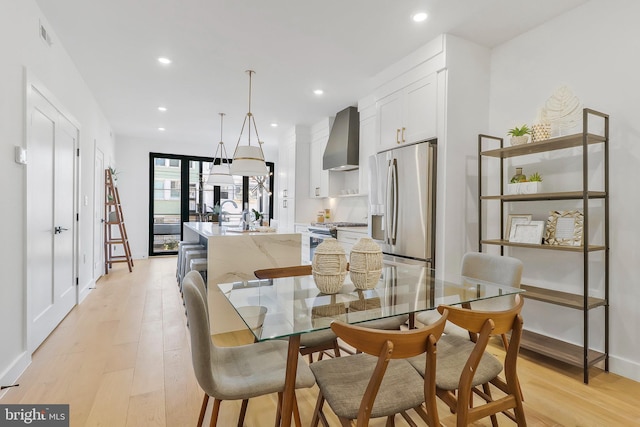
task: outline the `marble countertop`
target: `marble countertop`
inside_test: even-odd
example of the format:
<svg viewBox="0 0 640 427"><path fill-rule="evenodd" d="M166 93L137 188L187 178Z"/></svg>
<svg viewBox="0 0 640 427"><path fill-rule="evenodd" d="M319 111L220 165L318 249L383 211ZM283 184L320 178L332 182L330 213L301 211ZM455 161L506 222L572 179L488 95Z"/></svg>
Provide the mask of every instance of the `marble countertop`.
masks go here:
<svg viewBox="0 0 640 427"><path fill-rule="evenodd" d="M219 226L218 223L208 222L186 222L184 225L198 234L204 237L221 236L231 236L254 235L292 234L290 233L282 233L277 230L268 232L254 231L245 231L239 230L237 226ZM267 227L263 228L267 230Z"/></svg>

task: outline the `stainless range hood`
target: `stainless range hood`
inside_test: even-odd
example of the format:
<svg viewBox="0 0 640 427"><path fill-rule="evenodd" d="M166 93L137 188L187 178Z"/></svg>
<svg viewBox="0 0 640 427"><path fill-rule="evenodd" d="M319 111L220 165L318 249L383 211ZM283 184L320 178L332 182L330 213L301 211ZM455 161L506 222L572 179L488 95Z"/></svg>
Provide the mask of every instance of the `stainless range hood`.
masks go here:
<svg viewBox="0 0 640 427"><path fill-rule="evenodd" d="M359 168L359 114L356 107L349 107L337 113L331 130L323 158L323 169L328 170L345 171Z"/></svg>

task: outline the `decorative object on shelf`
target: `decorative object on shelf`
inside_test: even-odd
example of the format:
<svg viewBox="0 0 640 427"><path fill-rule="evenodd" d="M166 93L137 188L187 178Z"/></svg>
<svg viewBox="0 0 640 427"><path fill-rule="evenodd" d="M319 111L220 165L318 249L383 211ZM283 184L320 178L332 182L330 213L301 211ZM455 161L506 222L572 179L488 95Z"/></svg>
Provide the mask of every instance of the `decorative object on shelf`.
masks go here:
<svg viewBox="0 0 640 427"><path fill-rule="evenodd" d="M326 238L315 250L312 263L312 272L316 285L321 292L327 294L334 294L339 292L344 282L347 271L347 261L344 249L340 243L335 238Z"/></svg>
<svg viewBox="0 0 640 427"><path fill-rule="evenodd" d="M545 229L545 221L530 221L527 223L519 223L513 224L510 231L509 242L516 243L536 244L541 246L543 236Z"/></svg>
<svg viewBox="0 0 640 427"><path fill-rule="evenodd" d="M504 235L506 240L509 240L510 236L511 230L514 224L519 224L523 223L525 224L529 223L532 219L532 214L509 214L507 218L506 225L505 233Z"/></svg>
<svg viewBox="0 0 640 427"><path fill-rule="evenodd" d="M510 182L507 186L507 195L526 194L535 194L542 191L542 177L537 171L528 178L522 172L522 168L516 168L516 174L511 178Z"/></svg>
<svg viewBox="0 0 640 427"><path fill-rule="evenodd" d="M380 278L382 270L382 250L378 244L368 237L361 237L351 250L350 257L350 262L349 275L355 287L359 289L370 289L375 288Z"/></svg>
<svg viewBox="0 0 640 427"><path fill-rule="evenodd" d="M570 130L581 124L582 118L582 107L579 100L566 85L558 88L546 102L544 112L551 126L552 134L559 136L566 134Z"/></svg>
<svg viewBox="0 0 640 427"><path fill-rule="evenodd" d="M525 174L523 174L523 168L519 167L516 167L516 171L515 175L511 177L510 183L516 183L523 182L527 181L527 178Z"/></svg>
<svg viewBox="0 0 640 427"><path fill-rule="evenodd" d="M512 128L506 133L511 136L510 142L512 146L525 144L528 142L529 138L530 131L529 127L524 123L520 128L516 127Z"/></svg>
<svg viewBox="0 0 640 427"><path fill-rule="evenodd" d="M228 161L228 155L223 140L223 118L226 113L219 113L220 117L220 142L219 142L214 155L214 160L219 159L220 163L212 166L210 173L207 179L207 185L228 186L234 185L234 180L230 172L230 167Z"/></svg>
<svg viewBox="0 0 640 427"><path fill-rule="evenodd" d="M538 116L534 125L532 125L531 132L531 142L537 142L549 139L551 136L551 124L548 119L546 109L542 108L538 110Z"/></svg>
<svg viewBox="0 0 640 427"><path fill-rule="evenodd" d="M253 176L265 176L269 174L268 168L265 162L264 153L262 149L263 142L260 141L254 116L251 112L251 103L252 75L256 72L252 70L245 71L249 74L249 106L248 111L245 117L234 153L230 171L232 175ZM247 145L240 145L246 125L248 129L247 133L248 139ZM252 123L256 138L257 145L251 145L251 133Z"/></svg>
<svg viewBox="0 0 640 427"><path fill-rule="evenodd" d="M583 240L584 216L580 210L570 210L568 211L551 211L547 223L544 239L544 244L552 245L571 246L583 246Z"/></svg>

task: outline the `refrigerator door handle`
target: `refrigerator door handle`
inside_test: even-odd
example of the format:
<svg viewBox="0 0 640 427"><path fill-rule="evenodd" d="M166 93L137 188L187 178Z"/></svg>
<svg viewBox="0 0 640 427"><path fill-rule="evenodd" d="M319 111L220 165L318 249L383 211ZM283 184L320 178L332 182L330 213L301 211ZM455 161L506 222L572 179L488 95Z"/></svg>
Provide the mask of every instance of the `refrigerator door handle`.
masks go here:
<svg viewBox="0 0 640 427"><path fill-rule="evenodd" d="M391 199L389 205L392 206L391 225L389 229L389 242L392 246L396 244L397 232L397 227L398 223L397 219L398 215L398 181L397 164L397 160L398 159L394 158L391 163L390 168L391 186L389 187L390 191L389 191Z"/></svg>
<svg viewBox="0 0 640 427"><path fill-rule="evenodd" d="M393 161L389 160L387 165L386 188L386 199L384 207L384 219L385 223L384 232L384 241L386 244L390 244L390 233L392 229L392 213L391 209L392 205L391 201L392 183L392 162Z"/></svg>

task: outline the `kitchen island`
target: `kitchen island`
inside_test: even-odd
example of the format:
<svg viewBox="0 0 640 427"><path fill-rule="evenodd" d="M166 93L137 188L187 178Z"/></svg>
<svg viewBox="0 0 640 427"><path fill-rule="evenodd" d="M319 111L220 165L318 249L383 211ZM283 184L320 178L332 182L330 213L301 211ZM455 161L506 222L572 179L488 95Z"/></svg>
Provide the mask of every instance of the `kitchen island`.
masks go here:
<svg viewBox="0 0 640 427"><path fill-rule="evenodd" d="M220 226L216 223L206 222L186 222L183 229L183 241L202 243L207 249L207 285L211 333L216 334L247 329L245 324L218 289L218 284L255 279L253 272L260 269L301 265L301 233L256 232L239 231L236 227Z"/></svg>

